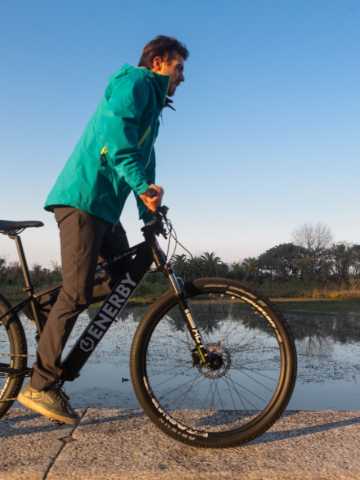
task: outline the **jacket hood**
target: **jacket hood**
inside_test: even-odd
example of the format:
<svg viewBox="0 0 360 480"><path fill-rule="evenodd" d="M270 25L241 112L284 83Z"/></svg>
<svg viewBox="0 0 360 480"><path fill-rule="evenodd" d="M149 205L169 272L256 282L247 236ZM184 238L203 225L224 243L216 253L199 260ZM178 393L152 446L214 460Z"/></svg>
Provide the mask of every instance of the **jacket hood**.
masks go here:
<svg viewBox="0 0 360 480"><path fill-rule="evenodd" d="M156 94L160 105L163 107L165 106L170 78L169 76L165 75L158 74L149 69L145 67L136 67L132 65L128 64L124 64L117 72L111 76L111 79L118 77L124 74L138 73L140 72L146 77L150 78L155 88Z"/></svg>

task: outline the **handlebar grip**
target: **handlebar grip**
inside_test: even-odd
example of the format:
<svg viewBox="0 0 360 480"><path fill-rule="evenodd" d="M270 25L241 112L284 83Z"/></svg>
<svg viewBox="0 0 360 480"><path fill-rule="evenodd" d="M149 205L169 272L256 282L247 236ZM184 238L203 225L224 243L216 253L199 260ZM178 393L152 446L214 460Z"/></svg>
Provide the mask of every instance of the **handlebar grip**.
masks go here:
<svg viewBox="0 0 360 480"><path fill-rule="evenodd" d="M165 217L166 217L167 214L169 209L167 206L163 205L158 207L156 213L161 215Z"/></svg>

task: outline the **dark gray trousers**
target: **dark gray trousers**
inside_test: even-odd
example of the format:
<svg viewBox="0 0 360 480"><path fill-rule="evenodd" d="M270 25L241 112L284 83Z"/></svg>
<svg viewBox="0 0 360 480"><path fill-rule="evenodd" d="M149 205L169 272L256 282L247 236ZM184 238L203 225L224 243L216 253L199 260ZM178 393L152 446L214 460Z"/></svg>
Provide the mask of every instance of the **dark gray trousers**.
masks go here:
<svg viewBox="0 0 360 480"><path fill-rule="evenodd" d="M63 283L57 299L50 312L39 340L36 358L31 379L31 386L38 390L44 390L50 388L60 380L63 372L61 366L61 357L64 347L79 314L91 303L96 266L99 258L107 260L129 247L125 232L119 223L115 226L85 212L71 207L58 207L53 210L60 232L62 271Z"/></svg>

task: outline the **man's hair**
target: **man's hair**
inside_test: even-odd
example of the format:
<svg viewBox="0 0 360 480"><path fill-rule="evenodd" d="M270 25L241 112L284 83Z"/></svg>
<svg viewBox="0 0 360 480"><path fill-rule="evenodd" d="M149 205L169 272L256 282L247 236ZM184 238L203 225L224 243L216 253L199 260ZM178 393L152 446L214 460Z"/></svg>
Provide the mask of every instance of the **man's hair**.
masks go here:
<svg viewBox="0 0 360 480"><path fill-rule="evenodd" d="M177 54L184 58L185 61L189 57L189 52L186 47L175 38L162 35L159 35L149 42L144 46L140 60L138 66L142 66L151 69L153 60L156 56L160 56L162 58L167 58L168 61L171 61L175 56Z"/></svg>

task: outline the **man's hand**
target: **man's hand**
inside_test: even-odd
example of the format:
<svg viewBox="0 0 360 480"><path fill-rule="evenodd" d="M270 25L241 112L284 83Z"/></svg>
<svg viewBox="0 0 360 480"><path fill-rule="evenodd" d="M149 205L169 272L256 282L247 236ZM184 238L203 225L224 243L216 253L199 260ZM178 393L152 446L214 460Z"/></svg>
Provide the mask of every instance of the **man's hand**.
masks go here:
<svg viewBox="0 0 360 480"><path fill-rule="evenodd" d="M150 212L155 213L157 209L161 204L162 198L164 191L162 187L154 184L149 185L149 189L139 196L139 197L150 211Z"/></svg>

